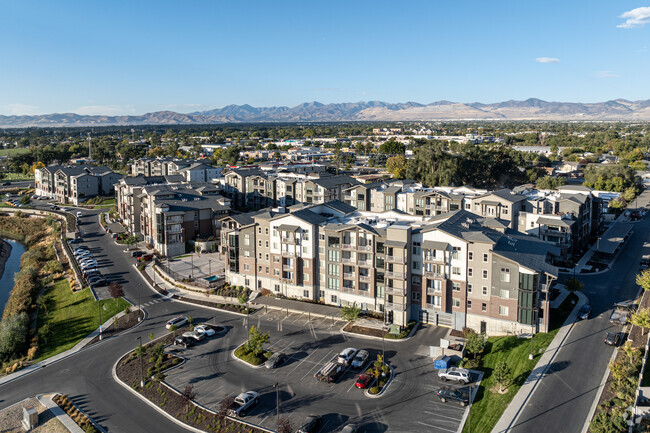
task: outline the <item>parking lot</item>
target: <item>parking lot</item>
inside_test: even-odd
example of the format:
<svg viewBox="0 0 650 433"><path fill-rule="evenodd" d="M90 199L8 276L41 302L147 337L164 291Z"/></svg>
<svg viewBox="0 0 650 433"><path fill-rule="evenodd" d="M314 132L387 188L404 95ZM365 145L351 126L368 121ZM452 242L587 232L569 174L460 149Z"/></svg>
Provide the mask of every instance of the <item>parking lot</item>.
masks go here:
<svg viewBox="0 0 650 433"><path fill-rule="evenodd" d="M246 414L247 421L269 428L276 428L276 398L275 383L279 386L280 415L289 417L298 426L307 415L318 414L324 418L320 432L335 431L350 421L359 424L365 432L456 432L466 409L455 403L441 403L434 393L442 386L458 387L452 384L439 382L429 354L429 345L437 344L447 333L447 329L434 327L421 328L412 340L403 343L347 337L339 332L343 322L329 318L311 318L305 314L295 314L270 310L262 310L248 319L230 316L219 316L220 324L226 328L223 333L187 349L168 348L176 351L188 360L182 366L169 372L166 381L177 389L182 389L188 384L194 384L198 402L214 410L226 396L234 396L242 392L252 390L260 393L260 403ZM254 368L232 357L232 351L246 340L248 326L259 326L263 332L269 331L270 341L265 347L274 352L283 351L288 359L276 369ZM383 352L396 374L385 394L378 398L365 397L364 391L354 387L358 375ZM366 366L361 369L346 368L340 378L334 383L319 382L313 375L347 347L367 350L370 354Z"/></svg>

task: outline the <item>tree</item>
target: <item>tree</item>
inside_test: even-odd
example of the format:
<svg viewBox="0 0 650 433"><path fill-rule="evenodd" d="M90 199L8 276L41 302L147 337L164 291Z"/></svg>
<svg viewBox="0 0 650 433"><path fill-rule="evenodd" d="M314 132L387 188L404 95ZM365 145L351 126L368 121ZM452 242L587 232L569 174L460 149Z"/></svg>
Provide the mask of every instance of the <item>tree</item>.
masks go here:
<svg viewBox="0 0 650 433"><path fill-rule="evenodd" d="M130 235L126 237L123 242L128 246L130 247L131 246L137 244L138 240L138 237L134 235Z"/></svg>
<svg viewBox="0 0 650 433"><path fill-rule="evenodd" d="M650 269L648 269L641 271L636 277L636 284L637 284L642 287L645 291L650 290Z"/></svg>
<svg viewBox="0 0 650 433"><path fill-rule="evenodd" d="M391 139L381 144L378 150L379 152L388 155L404 155L405 149L405 145L394 140L395 139Z"/></svg>
<svg viewBox="0 0 650 433"><path fill-rule="evenodd" d="M352 321L357 319L360 314L362 310L359 306L358 308L355 301L352 306L344 306L341 311L341 316L344 320L348 321Z"/></svg>
<svg viewBox="0 0 650 433"><path fill-rule="evenodd" d="M650 309L644 308L645 309L640 309L635 313L631 316L630 320L633 325L638 326L642 328L642 335L646 335L645 334L646 329L650 328Z"/></svg>
<svg viewBox="0 0 650 433"><path fill-rule="evenodd" d="M117 302L118 298L123 297L125 293L124 292L122 285L114 281L109 284L108 289L111 296L111 297L115 299L115 303L117 304Z"/></svg>
<svg viewBox="0 0 650 433"><path fill-rule="evenodd" d="M286 417L282 417L278 420L277 433L292 433L295 431L295 427L291 420Z"/></svg>
<svg viewBox="0 0 650 433"><path fill-rule="evenodd" d="M246 353L251 353L258 357L263 351L262 345L269 341L269 332L262 333L255 326L251 326L249 333L249 339L245 346Z"/></svg>
<svg viewBox="0 0 650 433"><path fill-rule="evenodd" d="M25 206L30 204L31 200L29 195L27 194L26 194L22 196L20 200L21 205Z"/></svg>
<svg viewBox="0 0 650 433"><path fill-rule="evenodd" d="M178 326L176 325L172 325L169 330L171 334L172 332L175 338L176 332L178 330Z"/></svg>
<svg viewBox="0 0 650 433"><path fill-rule="evenodd" d="M566 285L567 290L572 291L581 291L584 286L584 285L581 281L574 277L570 278L572 279L567 280Z"/></svg>
<svg viewBox="0 0 650 433"><path fill-rule="evenodd" d="M181 396L186 405L186 412L188 412L193 400L196 398L197 394L194 390L192 384L188 384L184 389L181 394Z"/></svg>
<svg viewBox="0 0 650 433"><path fill-rule="evenodd" d="M482 352L484 344L485 339L483 334L476 333L475 331L470 328L464 328L465 343L467 352L475 358Z"/></svg>
<svg viewBox="0 0 650 433"><path fill-rule="evenodd" d="M405 157L400 155L401 156L396 156L388 158L386 165L386 169L391 172L394 178L399 179L403 179L406 174L406 161Z"/></svg>
<svg viewBox="0 0 650 433"><path fill-rule="evenodd" d="M637 192L636 188L637 187L631 186L624 190L622 196L623 194L624 199L628 202L632 201L636 196Z"/></svg>
<svg viewBox="0 0 650 433"><path fill-rule="evenodd" d="M217 410L216 414L217 418L226 422L228 413L229 409L230 410L234 403L234 397L232 396L226 396L220 403Z"/></svg>
<svg viewBox="0 0 650 433"><path fill-rule="evenodd" d="M493 373L497 384L499 387L499 392L502 393L509 387L512 382L511 369L505 361L500 361L496 366Z"/></svg>

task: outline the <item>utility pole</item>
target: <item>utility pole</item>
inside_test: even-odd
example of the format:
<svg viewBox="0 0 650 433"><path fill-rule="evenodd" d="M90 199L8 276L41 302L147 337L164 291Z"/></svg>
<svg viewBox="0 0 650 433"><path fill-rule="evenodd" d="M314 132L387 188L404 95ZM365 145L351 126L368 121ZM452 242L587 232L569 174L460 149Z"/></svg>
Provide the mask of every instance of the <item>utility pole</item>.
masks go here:
<svg viewBox="0 0 650 433"><path fill-rule="evenodd" d="M274 387L276 391L276 425L279 429L279 383L275 383Z"/></svg>
<svg viewBox="0 0 650 433"><path fill-rule="evenodd" d="M142 286L141 282L139 285L138 283L138 306L139 312L138 321L139 323L142 319L141 299Z"/></svg>
<svg viewBox="0 0 650 433"><path fill-rule="evenodd" d="M139 353L141 372L141 376L140 387L144 389L145 384L144 375L143 363L142 352L141 337L140 335L137 339L139 343Z"/></svg>
<svg viewBox="0 0 650 433"><path fill-rule="evenodd" d="M88 159L91 160L91 135L89 131L87 139L88 141Z"/></svg>
<svg viewBox="0 0 650 433"><path fill-rule="evenodd" d="M101 342L102 338L102 328L101 309L101 302L99 301L97 301L98 306L99 318L99 339Z"/></svg>

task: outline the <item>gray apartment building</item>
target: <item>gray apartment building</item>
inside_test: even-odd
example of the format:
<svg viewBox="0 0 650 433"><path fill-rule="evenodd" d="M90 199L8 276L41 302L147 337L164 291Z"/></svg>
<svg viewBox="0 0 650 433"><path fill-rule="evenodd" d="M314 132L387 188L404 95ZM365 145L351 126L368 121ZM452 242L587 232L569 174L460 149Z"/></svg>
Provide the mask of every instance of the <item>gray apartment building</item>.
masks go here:
<svg viewBox="0 0 650 433"><path fill-rule="evenodd" d="M463 210L458 210L431 217L404 214L396 211L377 213L360 211L340 201L319 204L294 206L284 211L266 210L222 219L221 231L222 249L227 252L226 278L233 284L268 290L292 298L323 302L328 305L345 306L355 303L365 310L384 313L387 322L403 326L413 319L461 330L465 326L492 334L530 332L532 328L543 332L548 328L549 312L547 290L556 276L556 269L549 264L559 252L557 248L535 238L519 234L503 225L493 225L491 220Z"/></svg>
<svg viewBox="0 0 650 433"><path fill-rule="evenodd" d="M80 204L89 198L97 196L111 196L114 191L114 184L121 179L122 175L116 173L106 166L76 165L54 165L35 170L35 194L51 197L62 203Z"/></svg>

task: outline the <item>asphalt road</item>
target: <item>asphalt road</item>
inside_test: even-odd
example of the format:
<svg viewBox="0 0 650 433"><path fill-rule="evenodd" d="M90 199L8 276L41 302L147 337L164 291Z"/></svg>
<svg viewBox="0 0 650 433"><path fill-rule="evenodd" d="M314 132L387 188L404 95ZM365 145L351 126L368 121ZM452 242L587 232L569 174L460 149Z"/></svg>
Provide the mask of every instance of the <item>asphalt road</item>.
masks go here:
<svg viewBox="0 0 650 433"><path fill-rule="evenodd" d="M603 343L606 332L621 331L621 327L611 325L608 320L614 303L635 298L639 289L635 282L641 256L650 252L646 244L650 239L650 217L646 216L640 221L634 224L632 236L624 246L610 271L599 275L577 275L585 285L583 291L588 297L593 313L589 320L576 322L549 369L511 431L518 433L539 433L543 432L564 433L580 433L584 425L613 352L614 348Z"/></svg>
<svg viewBox="0 0 650 433"><path fill-rule="evenodd" d="M47 367L0 386L0 410L35 394L58 392L65 393L108 432L139 432L143 431L182 432L187 431L166 418L114 381L111 373L113 365L125 353L135 348L137 336L145 339L152 332L157 336L167 332L164 327L167 320L180 314L191 316L197 321L214 321L230 326L228 349L239 343L246 337L242 317L224 312L164 299L149 289L133 265L135 260L124 252L124 246L116 245L110 236L102 233L97 220L98 211L84 211L80 228L86 243L99 259L101 272L109 279L123 283L127 298L135 304L147 304L147 319L137 327L97 344ZM284 387L282 413L290 413L297 424L308 411L324 415L329 423L321 433L349 419L362 420L370 431L397 431L410 432L455 431L455 428L432 429L436 419L447 417L457 424L461 410L452 404L443 405L435 399L436 380L431 378L432 364L428 356L428 345L433 345L447 330L432 328L419 329L415 339L404 343L386 343L386 355L398 374L387 396L374 400L361 399L356 389L349 390L354 374L346 375L342 383L331 386L314 382L312 370L316 364L308 364L309 352L321 351L318 360L350 345L372 349L376 354L382 342L352 341L329 329L319 328L314 340L299 319L293 323L283 322L282 333L273 332L273 340L287 349L295 346L293 364L303 366L300 375L310 379L303 382L290 373L291 364L277 376L287 384L295 380L298 384ZM223 369L224 396L247 387L264 388L280 380L266 370L259 376L251 373L248 367L222 360L229 352L224 350L221 356L209 358L200 375L211 376L210 371ZM267 399L260 405L259 422L273 411L274 399ZM275 326L269 317L259 318L264 330ZM338 398L344 394L351 395L354 390L357 402ZM253 315L249 323L256 324L258 318ZM273 426L272 417L264 423ZM207 395L210 391L199 391Z"/></svg>

